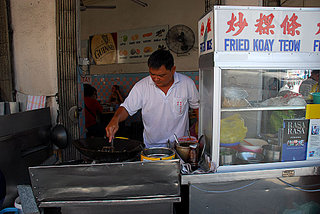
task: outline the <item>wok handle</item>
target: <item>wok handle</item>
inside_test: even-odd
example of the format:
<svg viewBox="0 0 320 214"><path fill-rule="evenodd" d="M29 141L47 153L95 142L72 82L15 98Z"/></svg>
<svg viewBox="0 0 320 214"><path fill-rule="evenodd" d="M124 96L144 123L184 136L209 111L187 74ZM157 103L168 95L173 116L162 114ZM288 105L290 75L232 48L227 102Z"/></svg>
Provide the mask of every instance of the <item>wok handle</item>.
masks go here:
<svg viewBox="0 0 320 214"><path fill-rule="evenodd" d="M120 139L129 140L129 138L123 137L116 137L114 138Z"/></svg>

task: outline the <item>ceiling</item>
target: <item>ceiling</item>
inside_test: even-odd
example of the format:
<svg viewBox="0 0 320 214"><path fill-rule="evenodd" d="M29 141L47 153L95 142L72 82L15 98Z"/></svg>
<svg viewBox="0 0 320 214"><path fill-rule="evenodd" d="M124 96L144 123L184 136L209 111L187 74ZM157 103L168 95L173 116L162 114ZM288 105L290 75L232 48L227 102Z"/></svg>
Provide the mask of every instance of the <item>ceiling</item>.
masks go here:
<svg viewBox="0 0 320 214"><path fill-rule="evenodd" d="M82 11L89 9L115 9L116 7L116 0L80 0L80 7ZM138 5L142 7L147 7L148 5L148 4L141 0L127 0Z"/></svg>

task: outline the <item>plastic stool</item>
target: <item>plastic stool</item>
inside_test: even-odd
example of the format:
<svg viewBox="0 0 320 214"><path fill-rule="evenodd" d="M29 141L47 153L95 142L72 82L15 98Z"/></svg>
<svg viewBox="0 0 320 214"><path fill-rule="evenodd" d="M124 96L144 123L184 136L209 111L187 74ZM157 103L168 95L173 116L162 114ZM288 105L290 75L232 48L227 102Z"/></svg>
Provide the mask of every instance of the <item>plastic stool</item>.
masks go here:
<svg viewBox="0 0 320 214"><path fill-rule="evenodd" d="M17 208L6 208L2 210L1 209L0 214L6 213L10 213L19 214L19 209Z"/></svg>

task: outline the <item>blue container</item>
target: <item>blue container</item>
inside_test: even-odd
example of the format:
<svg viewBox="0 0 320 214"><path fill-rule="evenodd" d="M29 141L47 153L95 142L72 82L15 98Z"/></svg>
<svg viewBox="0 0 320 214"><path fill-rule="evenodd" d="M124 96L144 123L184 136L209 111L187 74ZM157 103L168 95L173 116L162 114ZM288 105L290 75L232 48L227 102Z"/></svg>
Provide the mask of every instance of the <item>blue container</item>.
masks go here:
<svg viewBox="0 0 320 214"><path fill-rule="evenodd" d="M320 92L314 92L316 93L311 93L311 94L313 97L313 103L316 104L320 104Z"/></svg>
<svg viewBox="0 0 320 214"><path fill-rule="evenodd" d="M0 210L0 214L8 213L15 214L19 214L19 209L15 208L13 208L9 207L11 208L6 208L2 210Z"/></svg>

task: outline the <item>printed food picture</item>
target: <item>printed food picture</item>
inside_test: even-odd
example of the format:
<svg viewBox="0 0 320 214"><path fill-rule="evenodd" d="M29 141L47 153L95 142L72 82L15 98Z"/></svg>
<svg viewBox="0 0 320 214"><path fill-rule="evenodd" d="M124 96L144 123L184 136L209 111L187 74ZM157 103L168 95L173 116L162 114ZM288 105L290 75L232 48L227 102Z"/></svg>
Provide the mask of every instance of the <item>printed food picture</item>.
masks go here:
<svg viewBox="0 0 320 214"><path fill-rule="evenodd" d="M153 51L152 47L148 46L143 48L145 49L143 50L145 54L146 53L151 53Z"/></svg>
<svg viewBox="0 0 320 214"><path fill-rule="evenodd" d="M122 37L122 41L125 42L127 42L128 38L128 36L127 35L123 35Z"/></svg>
<svg viewBox="0 0 320 214"><path fill-rule="evenodd" d="M131 40L134 41L139 39L139 35L137 34L135 34L131 36Z"/></svg>
<svg viewBox="0 0 320 214"><path fill-rule="evenodd" d="M120 50L119 53L120 56L127 56L128 55L128 51L126 50Z"/></svg>
<svg viewBox="0 0 320 214"><path fill-rule="evenodd" d="M151 32L143 34L143 38L149 37L153 35L152 34L154 33Z"/></svg>
<svg viewBox="0 0 320 214"><path fill-rule="evenodd" d="M132 55L136 54L140 54L141 50L140 52L140 49L136 49L132 48L130 51L131 56Z"/></svg>

